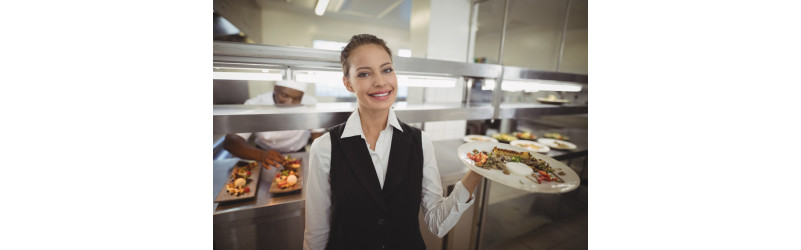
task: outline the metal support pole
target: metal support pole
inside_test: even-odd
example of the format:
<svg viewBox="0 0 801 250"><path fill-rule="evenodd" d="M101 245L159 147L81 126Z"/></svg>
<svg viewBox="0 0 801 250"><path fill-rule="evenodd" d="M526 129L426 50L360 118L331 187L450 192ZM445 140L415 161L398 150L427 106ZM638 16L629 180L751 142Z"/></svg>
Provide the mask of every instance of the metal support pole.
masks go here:
<svg viewBox="0 0 801 250"><path fill-rule="evenodd" d="M499 48L498 63L498 64L502 65L502 57L504 46L506 30L507 25L508 11L508 6L509 0L505 0L504 7L503 25L502 28L501 39Z"/></svg>
<svg viewBox="0 0 801 250"><path fill-rule="evenodd" d="M483 237L484 231L486 224L486 214L488 211L488 205L490 185L491 181L485 178L484 177L481 192L481 205L479 209L478 228L476 243L476 250L482 249Z"/></svg>
<svg viewBox="0 0 801 250"><path fill-rule="evenodd" d="M559 54L557 61L556 70L558 73L563 58L564 48L565 41L568 24L570 9L570 0L566 0L566 10L564 22L563 27L563 31L561 37L560 47Z"/></svg>

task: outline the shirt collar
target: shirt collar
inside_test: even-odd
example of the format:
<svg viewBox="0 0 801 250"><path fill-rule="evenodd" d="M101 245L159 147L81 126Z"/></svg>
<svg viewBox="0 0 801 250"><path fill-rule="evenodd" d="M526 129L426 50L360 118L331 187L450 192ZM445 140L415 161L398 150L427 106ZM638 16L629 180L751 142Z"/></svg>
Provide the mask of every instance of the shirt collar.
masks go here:
<svg viewBox="0 0 801 250"><path fill-rule="evenodd" d="M340 138L343 138L355 136L360 136L364 139L364 135L362 130L360 116L357 108L350 116L347 121L343 132ZM393 109L390 108L387 122L388 124L386 130L391 126L403 132L399 122Z"/></svg>

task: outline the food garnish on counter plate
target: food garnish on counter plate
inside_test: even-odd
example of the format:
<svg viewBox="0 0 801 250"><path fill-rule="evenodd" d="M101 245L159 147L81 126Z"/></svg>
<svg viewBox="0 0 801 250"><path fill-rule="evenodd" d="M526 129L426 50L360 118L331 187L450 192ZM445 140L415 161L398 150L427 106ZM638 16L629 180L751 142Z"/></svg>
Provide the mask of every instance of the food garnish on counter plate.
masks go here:
<svg viewBox="0 0 801 250"><path fill-rule="evenodd" d="M245 187L248 183L252 182L251 175L251 171L254 167L258 167L258 162L239 162L234 168L230 176L231 182L225 186L227 192L231 195L239 196L243 194L248 193L251 191L249 187Z"/></svg>
<svg viewBox="0 0 801 250"><path fill-rule="evenodd" d="M275 182L278 188L282 189L287 189L294 188L299 180L300 176L298 176L296 171L291 170L282 170L281 173L276 174Z"/></svg>
<svg viewBox="0 0 801 250"><path fill-rule="evenodd" d="M527 131L523 131L525 132L515 132L514 135L515 136L518 138L523 139L536 139L537 137L537 136Z"/></svg>
<svg viewBox="0 0 801 250"><path fill-rule="evenodd" d="M475 165L484 169L493 170L500 170L507 175L513 174L523 176L531 176L536 179L528 179L540 184L545 181L565 182L558 177L548 163L541 159L538 159L528 152L520 152L493 147L492 152L480 151L474 149L472 153L468 153L467 156L469 159L473 160Z"/></svg>
<svg viewBox="0 0 801 250"><path fill-rule="evenodd" d="M296 170L301 167L301 163L300 159L292 158L292 157L288 155L286 156L285 157L285 162L284 166L290 168L288 169Z"/></svg>

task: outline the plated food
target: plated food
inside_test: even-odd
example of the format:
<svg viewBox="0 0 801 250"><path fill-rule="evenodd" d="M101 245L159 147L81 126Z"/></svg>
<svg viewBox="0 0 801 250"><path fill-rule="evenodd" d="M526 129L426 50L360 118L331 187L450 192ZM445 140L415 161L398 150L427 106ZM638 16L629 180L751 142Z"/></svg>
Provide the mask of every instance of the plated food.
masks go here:
<svg viewBox="0 0 801 250"><path fill-rule="evenodd" d="M466 142L498 142L498 140L487 136L479 135L466 135L468 136L464 136L463 139Z"/></svg>
<svg viewBox="0 0 801 250"><path fill-rule="evenodd" d="M280 193L289 192L301 189L301 177L300 173L293 170L282 170L280 173L276 174L275 178L270 188L270 192L275 193Z"/></svg>
<svg viewBox="0 0 801 250"><path fill-rule="evenodd" d="M537 101L541 103L548 104L562 104L569 103L569 100L563 99L559 99L554 95L550 95L546 98L537 98Z"/></svg>
<svg viewBox="0 0 801 250"><path fill-rule="evenodd" d="M577 188L580 182L577 174L564 164L551 158L532 151L501 143L481 142L474 142L461 145L457 150L460 160L473 171L493 181L515 188L530 192L551 193L561 193L568 192Z"/></svg>
<svg viewBox="0 0 801 250"><path fill-rule="evenodd" d="M503 133L499 134L493 134L492 137L502 142L508 143L517 139L518 138L514 136L509 134Z"/></svg>
<svg viewBox="0 0 801 250"><path fill-rule="evenodd" d="M572 150L578 148L575 144L568 142L560 140L547 138L541 138L537 140L537 141L550 147L555 149L568 150Z"/></svg>
<svg viewBox="0 0 801 250"><path fill-rule="evenodd" d="M518 131L518 132L513 133L513 135L520 139L525 139L532 140L537 139L537 136L527 131L523 131L523 132Z"/></svg>
<svg viewBox="0 0 801 250"><path fill-rule="evenodd" d="M233 167L226 183L221 189L214 202L219 202L242 199L254 197L256 192L261 168L259 162L249 161L238 161Z"/></svg>
<svg viewBox="0 0 801 250"><path fill-rule="evenodd" d="M294 170L296 170L300 168L301 167L301 163L300 159L292 158L292 157L288 155L286 156L285 157L285 161L284 165L285 169Z"/></svg>
<svg viewBox="0 0 801 250"><path fill-rule="evenodd" d="M566 141L570 139L568 136L560 134L561 133L552 132L554 133L545 133L544 136L546 138L550 138L559 140L563 140Z"/></svg>
<svg viewBox="0 0 801 250"><path fill-rule="evenodd" d="M510 142L510 145L516 146L536 152L541 153L546 153L550 151L550 147L544 144L532 141L524 140L517 140Z"/></svg>

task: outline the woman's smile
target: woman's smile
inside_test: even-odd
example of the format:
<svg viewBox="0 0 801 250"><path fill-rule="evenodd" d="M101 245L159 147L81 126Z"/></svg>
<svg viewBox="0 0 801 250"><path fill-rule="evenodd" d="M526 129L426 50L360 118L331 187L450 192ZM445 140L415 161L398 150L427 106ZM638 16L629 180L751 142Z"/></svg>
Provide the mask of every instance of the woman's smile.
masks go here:
<svg viewBox="0 0 801 250"><path fill-rule="evenodd" d="M383 91L380 91L368 94L372 99L376 100L381 101L389 99L390 95L392 92L392 90L387 90Z"/></svg>

